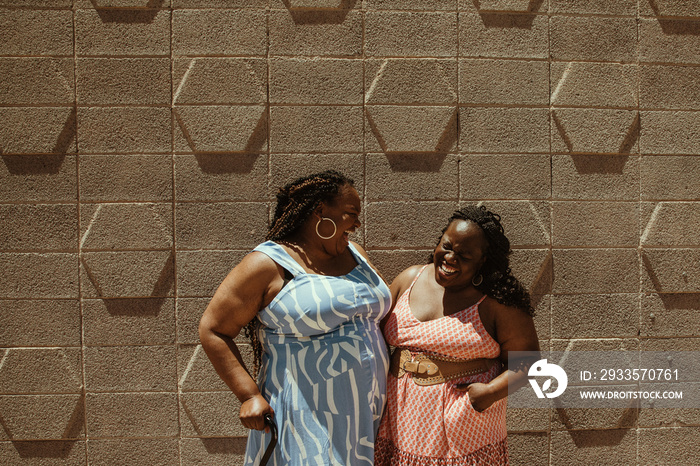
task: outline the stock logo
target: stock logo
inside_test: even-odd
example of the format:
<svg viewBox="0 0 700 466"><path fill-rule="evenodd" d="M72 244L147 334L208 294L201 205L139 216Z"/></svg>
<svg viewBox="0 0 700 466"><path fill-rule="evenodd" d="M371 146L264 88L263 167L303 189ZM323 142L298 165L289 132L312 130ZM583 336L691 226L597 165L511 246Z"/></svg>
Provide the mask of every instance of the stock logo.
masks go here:
<svg viewBox="0 0 700 466"><path fill-rule="evenodd" d="M538 398L555 398L562 394L566 388L568 383L568 378L564 370L559 365L547 363L547 359L541 359L531 366L528 373L529 377L548 377L540 387L535 379L530 378L529 381ZM547 393L552 384L552 379L557 380L557 387L555 391Z"/></svg>

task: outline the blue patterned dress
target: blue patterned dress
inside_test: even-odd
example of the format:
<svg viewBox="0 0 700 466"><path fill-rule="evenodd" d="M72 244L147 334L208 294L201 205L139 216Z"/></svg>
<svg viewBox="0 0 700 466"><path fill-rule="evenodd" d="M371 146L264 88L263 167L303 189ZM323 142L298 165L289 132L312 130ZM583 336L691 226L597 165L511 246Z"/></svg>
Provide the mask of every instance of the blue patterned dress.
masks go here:
<svg viewBox="0 0 700 466"><path fill-rule="evenodd" d="M389 310L391 298L388 287L351 243L349 248L358 264L350 273L340 276L327 276L308 273L278 244L268 240L254 249L266 254L293 276L268 306L257 313L261 324L259 336L264 351L258 385L274 411L279 433L279 443L268 465L372 465L376 435L386 399L386 378L390 358L378 324ZM246 465L258 464L270 439L270 434L251 429L246 450Z"/></svg>

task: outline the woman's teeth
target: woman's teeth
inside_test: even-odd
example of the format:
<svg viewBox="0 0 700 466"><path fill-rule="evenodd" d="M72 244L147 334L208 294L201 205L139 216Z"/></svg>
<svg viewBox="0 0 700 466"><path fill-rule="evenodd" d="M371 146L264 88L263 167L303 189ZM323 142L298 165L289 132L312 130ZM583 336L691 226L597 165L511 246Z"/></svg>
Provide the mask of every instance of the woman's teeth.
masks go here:
<svg viewBox="0 0 700 466"><path fill-rule="evenodd" d="M441 264L440 267L439 266L441 272L446 275L451 275L457 272L457 269L451 267L445 264Z"/></svg>

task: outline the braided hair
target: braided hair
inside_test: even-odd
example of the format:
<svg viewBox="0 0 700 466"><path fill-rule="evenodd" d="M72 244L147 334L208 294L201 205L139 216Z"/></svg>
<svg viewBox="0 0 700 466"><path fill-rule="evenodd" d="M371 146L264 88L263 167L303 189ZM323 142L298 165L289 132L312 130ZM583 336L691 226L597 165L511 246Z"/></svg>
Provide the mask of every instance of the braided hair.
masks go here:
<svg viewBox="0 0 700 466"><path fill-rule="evenodd" d="M355 182L350 178L334 170L329 170L296 179L279 189L277 196L277 203L272 221L265 239L275 241L285 240L298 232L301 227L319 205L324 202L332 203L339 194L341 187L346 185L353 186ZM262 357L262 348L258 335L259 321L254 319L244 327L245 336L250 339L253 353L254 363L253 373L258 374Z"/></svg>
<svg viewBox="0 0 700 466"><path fill-rule="evenodd" d="M471 221L478 225L484 233L489 247L485 250L486 260L479 272L483 277L483 281L475 288L504 305L516 307L534 316L535 312L532 306L529 293L518 279L512 274L509 264L509 257L511 253L510 243L504 232L500 216L488 210L483 206L468 205L452 214L446 227L442 231L443 235L452 222L458 220ZM432 252L428 262L433 263Z"/></svg>

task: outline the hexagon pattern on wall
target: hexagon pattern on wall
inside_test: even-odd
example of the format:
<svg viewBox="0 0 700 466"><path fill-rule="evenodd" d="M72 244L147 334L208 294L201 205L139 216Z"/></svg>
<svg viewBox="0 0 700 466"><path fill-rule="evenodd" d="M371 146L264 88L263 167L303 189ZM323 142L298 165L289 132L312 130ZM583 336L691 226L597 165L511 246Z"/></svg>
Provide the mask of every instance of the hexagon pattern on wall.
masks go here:
<svg viewBox="0 0 700 466"><path fill-rule="evenodd" d="M221 58L195 58L188 60L176 60L175 73L182 75L173 97L174 114L185 143L176 139L176 150L199 153L227 153L254 152L263 150L266 144L267 121L267 95L266 91L267 73L266 62L261 59Z"/></svg>
<svg viewBox="0 0 700 466"><path fill-rule="evenodd" d="M371 129L383 152L387 153L406 152L447 152L455 142L457 133L456 62L446 60L399 59L388 59L373 62L373 67L376 71L373 77L367 76L370 83L365 95L366 115Z"/></svg>

